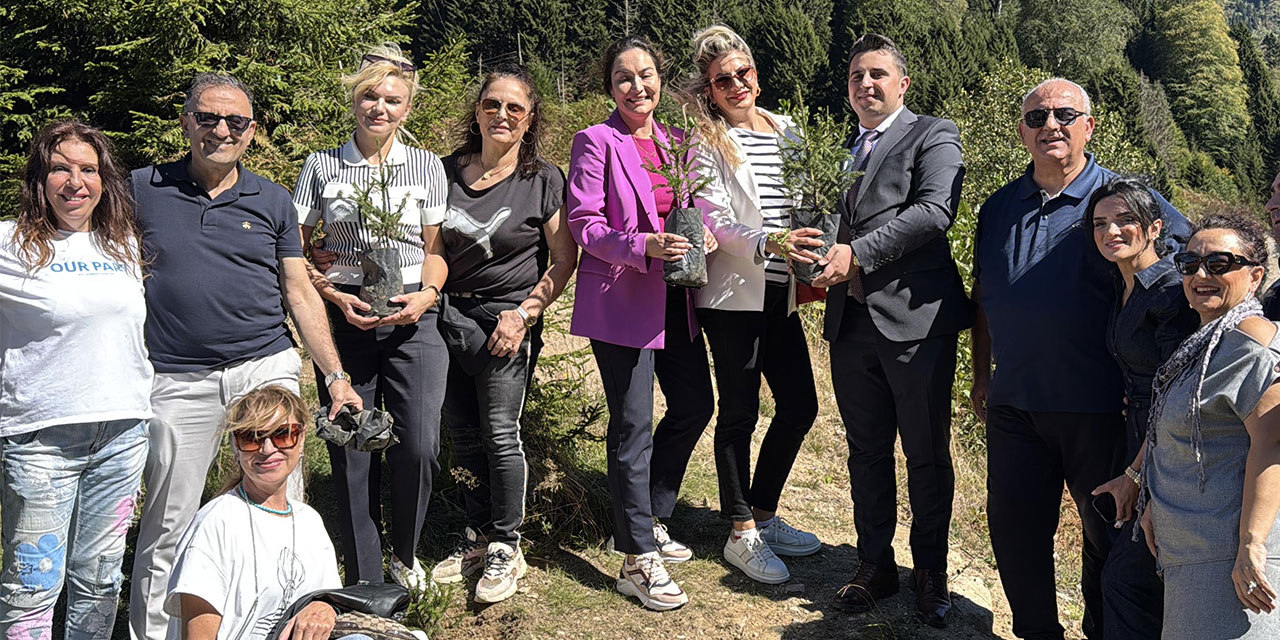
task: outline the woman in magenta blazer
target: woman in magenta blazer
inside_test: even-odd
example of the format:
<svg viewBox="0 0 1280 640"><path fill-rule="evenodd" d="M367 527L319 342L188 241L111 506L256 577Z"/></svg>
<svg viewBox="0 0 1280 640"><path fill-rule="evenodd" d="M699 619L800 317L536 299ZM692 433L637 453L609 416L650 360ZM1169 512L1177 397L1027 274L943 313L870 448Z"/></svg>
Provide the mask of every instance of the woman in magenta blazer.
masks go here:
<svg viewBox="0 0 1280 640"><path fill-rule="evenodd" d="M661 55L643 38L627 37L607 49L602 66L604 88L618 106L606 121L575 134L568 177L567 220L573 237L584 250L578 271L571 333L589 338L602 379L610 414L607 439L608 477L612 502L615 550L627 554L616 585L621 593L639 598L646 607L662 611L683 605L688 598L668 575L663 563L680 562L693 557L687 546L671 540L657 518L670 517L690 454L713 414L713 395L705 344L694 316L690 289L667 286L663 280L663 261L677 260L692 246L684 237L664 232L664 216L671 210L673 197L664 180L644 167L663 164L662 144L685 133L657 124L652 117L661 93ZM665 396L668 412L653 431L653 380L655 373Z"/></svg>

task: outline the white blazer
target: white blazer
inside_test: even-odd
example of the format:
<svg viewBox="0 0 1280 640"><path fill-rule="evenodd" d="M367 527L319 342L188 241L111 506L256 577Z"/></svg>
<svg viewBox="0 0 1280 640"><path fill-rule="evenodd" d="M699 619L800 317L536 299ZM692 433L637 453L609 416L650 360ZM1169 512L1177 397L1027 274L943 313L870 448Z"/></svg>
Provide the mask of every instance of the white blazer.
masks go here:
<svg viewBox="0 0 1280 640"><path fill-rule="evenodd" d="M766 282L764 269L765 261L758 250L768 234L762 230L763 218L755 177L741 147L734 138L729 138L741 161L735 171L720 153L705 145L698 146L695 161L699 175L713 178L702 194L709 210L705 212L710 228L718 243L718 249L707 257L708 283L695 293L695 307L739 311L763 311ZM758 111L786 138L796 140L801 133L790 117L773 114L757 106ZM794 276L789 278L788 313L796 311Z"/></svg>

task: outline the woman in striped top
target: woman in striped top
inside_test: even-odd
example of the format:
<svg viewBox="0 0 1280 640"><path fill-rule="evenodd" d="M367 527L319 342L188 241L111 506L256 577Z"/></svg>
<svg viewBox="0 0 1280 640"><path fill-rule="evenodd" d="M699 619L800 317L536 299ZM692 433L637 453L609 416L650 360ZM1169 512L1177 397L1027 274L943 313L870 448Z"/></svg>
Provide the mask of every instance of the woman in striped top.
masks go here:
<svg viewBox="0 0 1280 640"><path fill-rule="evenodd" d="M301 220L303 238L310 238L314 227L323 220L324 245L335 261L323 276L316 272L312 279L326 304L336 344L353 385L368 407L383 407L392 415L399 444L385 450L390 476L390 564L392 577L402 585L425 583L426 573L414 556L438 465L440 415L446 382L448 352L437 327L436 303L447 274L440 228L446 214L447 184L442 162L434 153L404 144L402 124L407 117L418 85L417 70L396 45L384 45L367 52L356 72L342 79L351 96L357 129L345 145L311 154L305 162L292 198ZM382 523L376 521L381 481L381 462L375 454L328 446L339 507L346 583L383 582ZM391 300L404 306L397 313L381 319L364 315L371 308L357 297L362 279L359 255L375 242L355 204L357 195L382 179L389 187L367 189L379 207L402 207L402 238L391 242L399 251L405 291ZM320 384L321 403L330 402L325 388ZM381 191L390 202L382 203ZM328 262L317 255L319 265Z"/></svg>
<svg viewBox="0 0 1280 640"><path fill-rule="evenodd" d="M783 256L789 253L794 260L817 260L809 249L821 246L816 229L792 232L785 248L769 237L771 232L789 229L793 202L782 189L779 143L800 134L790 119L754 106L760 88L750 49L740 36L727 27L719 25L706 28L694 36L694 61L699 71L689 92L699 109L699 173L713 177L705 196L711 228L722 250L708 257L709 283L697 294L696 305L714 361L719 397L714 447L720 491L721 510L734 521L723 551L726 560L755 580L776 585L789 579L789 571L777 555L802 556L817 552L822 545L813 534L794 529L776 514L779 498L801 444L816 418L818 406L806 339L796 310L794 279ZM752 435L759 416L760 376L768 380L777 408L760 450L753 480L749 464Z"/></svg>

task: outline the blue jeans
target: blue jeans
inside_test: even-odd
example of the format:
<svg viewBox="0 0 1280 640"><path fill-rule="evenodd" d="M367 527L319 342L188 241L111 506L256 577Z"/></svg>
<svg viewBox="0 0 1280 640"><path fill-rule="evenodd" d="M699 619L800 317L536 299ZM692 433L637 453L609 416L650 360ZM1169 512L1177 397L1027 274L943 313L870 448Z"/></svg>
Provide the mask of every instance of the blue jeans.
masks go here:
<svg viewBox="0 0 1280 640"><path fill-rule="evenodd" d="M148 449L148 426L146 420L129 419L104 422L59 425L0 439L0 466L4 481L0 504L4 564L0 579L0 633L5 639L45 640L51 637L53 610L65 583L68 589L65 638L74 639L109 639L112 632L122 580L121 563L125 550L125 536L133 517Z"/></svg>

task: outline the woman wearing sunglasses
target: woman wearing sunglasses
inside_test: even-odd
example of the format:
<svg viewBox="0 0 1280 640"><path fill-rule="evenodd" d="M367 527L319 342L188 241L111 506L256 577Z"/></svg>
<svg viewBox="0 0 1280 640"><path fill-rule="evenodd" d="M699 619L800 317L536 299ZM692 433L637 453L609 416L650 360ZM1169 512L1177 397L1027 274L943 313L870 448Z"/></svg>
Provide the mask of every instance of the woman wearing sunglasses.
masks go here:
<svg viewBox="0 0 1280 640"><path fill-rule="evenodd" d="M293 195L304 239L310 239L315 226L323 221L325 251L313 248L313 258L328 271L311 278L326 304L337 348L354 387L368 407L384 408L391 414L399 443L385 450L390 486L390 523L385 544L392 551L389 564L392 578L402 586L423 585L427 575L415 554L438 463L440 414L449 355L437 327L437 300L447 273L440 231L446 209L447 183L441 160L431 152L405 144L402 138L412 139L403 127L419 85L416 69L395 45L382 45L365 54L357 70L341 80L349 92L356 130L344 146L310 154L303 167ZM383 581L383 523L379 519L382 463L377 454L328 445L339 512L346 583ZM390 300L403 306L397 313L380 319L367 314L371 307L358 298L362 277L360 255L375 242L359 213L356 198L365 191L377 207L401 210L402 237L391 242L399 251L404 293ZM322 405L331 402L324 385L318 385Z"/></svg>
<svg viewBox="0 0 1280 640"><path fill-rule="evenodd" d="M1133 509L1139 494L1139 474L1145 453L1145 438L1151 403L1152 382L1158 369L1200 322L1183 293L1182 282L1170 256L1160 257L1165 251L1159 205L1149 188L1139 180L1117 177L1094 191L1084 215L1084 224L1092 229L1096 249L1119 270L1116 303L1106 334L1107 345L1125 376L1127 459L1132 461L1122 474L1093 490L1095 508L1122 533L1112 548L1103 569L1104 628L1106 637L1159 640L1161 633L1163 588L1153 559L1141 542L1132 540Z"/></svg>
<svg viewBox="0 0 1280 640"><path fill-rule="evenodd" d="M255 389L233 403L226 413L226 430L232 437L235 469L220 493L201 508L180 541L164 610L174 616L168 638L189 640L264 639L291 603L314 591L341 587L333 546L318 513L308 505L286 498L287 478L303 457L307 411L301 399L284 387L273 385ZM328 639L335 623L335 610L326 603L311 603L288 622L292 639Z"/></svg>
<svg viewBox="0 0 1280 640"><path fill-rule="evenodd" d="M450 185L449 210L441 231L450 271L445 290L450 310L442 320L443 328L455 310L480 329L488 341L473 353L458 353L451 359L443 415L452 437L457 464L468 470L477 481L462 484L468 524L455 550L431 572L434 580L454 583L484 566L474 594L477 602L494 603L514 595L527 568L520 547L520 528L524 515L527 469L519 422L535 356L533 344L541 329L541 316L562 291L576 265L577 249L562 216L566 180L560 170L539 156L543 119L540 96L531 76L522 68L495 71L484 78L469 118L464 121L463 145L443 161Z"/></svg>
<svg viewBox="0 0 1280 640"><path fill-rule="evenodd" d="M23 175L16 220L0 221L0 426L4 567L0 583L0 637L51 638L55 605L66 586L66 636L80 638L110 638L121 584L121 561L146 459L153 372L142 337L145 314L138 233L125 179L102 132L76 121L59 121L42 128L33 139Z"/></svg>
<svg viewBox="0 0 1280 640"><path fill-rule="evenodd" d="M1197 223L1184 253L1175 254L1173 262L1181 275L1184 294L1201 319L1200 328L1184 341L1156 374L1142 478L1148 491L1139 498L1138 508L1147 543L1162 570L1164 585L1163 640L1263 639L1280 637L1280 614L1275 613L1277 588L1280 584L1280 419L1280 335L1277 324L1264 319L1256 296L1265 276L1268 253L1264 229L1246 213L1207 214Z"/></svg>
<svg viewBox="0 0 1280 640"><path fill-rule="evenodd" d="M790 119L755 106L761 87L749 46L730 28L716 24L694 35L693 60L698 71L688 92L697 108L701 166L712 179L706 194L710 226L722 249L708 259L709 283L696 294L698 311L714 360L719 399L714 448L722 513L730 518L733 526L723 548L724 559L754 580L772 585L790 579L788 568L776 555L807 556L822 548L815 535L795 529L777 514L779 499L801 445L816 418L818 405L806 338L796 309L795 282L785 256L808 263L819 259L819 230L799 229L781 246L769 234L790 229L790 210L795 204L782 189L779 145L802 134ZM767 380L777 407L759 452L754 475L750 472L752 435L759 421L761 377Z"/></svg>
<svg viewBox="0 0 1280 640"><path fill-rule="evenodd" d="M607 471L612 504L614 549L626 556L616 584L618 591L637 598L648 608L662 610L685 605L688 597L668 575L664 562L683 562L693 556L689 548L673 540L656 518L670 517L690 455L713 413L713 395L705 344L694 316L690 289L667 286L663 280L663 261L677 261L691 246L686 237L664 232L664 216L671 211L673 196L663 177L645 169L665 162L661 146L682 138L684 132L655 123L654 116L662 92L662 57L643 37L626 37L607 48L602 64L603 88L618 106L605 122L578 132L573 141L568 179L567 220L574 238L582 249L575 293L571 334L591 338L592 351L600 371L609 411ZM656 375L666 400L667 413L653 429L653 380ZM708 237L707 252L714 250L714 240Z"/></svg>

